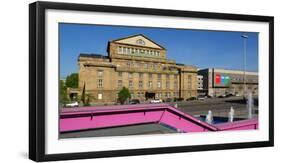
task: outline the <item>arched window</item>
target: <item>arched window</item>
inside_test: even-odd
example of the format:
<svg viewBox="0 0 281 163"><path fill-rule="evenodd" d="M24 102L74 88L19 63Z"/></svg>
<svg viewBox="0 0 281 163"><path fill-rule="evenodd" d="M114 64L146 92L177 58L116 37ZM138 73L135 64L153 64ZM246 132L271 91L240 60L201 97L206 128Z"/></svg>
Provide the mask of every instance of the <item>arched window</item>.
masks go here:
<svg viewBox="0 0 281 163"><path fill-rule="evenodd" d="M136 44L143 45L145 45L145 43L142 39L138 39L136 42Z"/></svg>

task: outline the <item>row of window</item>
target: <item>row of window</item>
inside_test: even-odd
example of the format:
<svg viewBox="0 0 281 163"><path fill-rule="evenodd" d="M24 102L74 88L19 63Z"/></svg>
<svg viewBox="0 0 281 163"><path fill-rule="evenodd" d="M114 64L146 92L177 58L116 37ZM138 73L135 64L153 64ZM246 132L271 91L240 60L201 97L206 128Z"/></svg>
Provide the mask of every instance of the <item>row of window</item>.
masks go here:
<svg viewBox="0 0 281 163"><path fill-rule="evenodd" d="M159 99L163 98L167 98L178 97L179 95L179 93L177 92L157 92L159 93L155 93L155 98ZM139 92L135 93L131 93L131 97L132 99L135 98L145 98L145 93L143 92ZM116 97L118 97L118 94L116 94Z"/></svg>
<svg viewBox="0 0 281 163"><path fill-rule="evenodd" d="M144 73L135 73L140 79L143 79L143 76L146 74ZM134 75L135 74L130 72L128 74L128 78L131 79L133 78ZM123 77L123 72L118 72L118 77L121 78ZM157 79L160 80L162 79L162 74L157 74ZM167 80L170 80L170 76L172 76L169 74L167 74L165 75ZM153 74L151 73L148 74L149 79L152 79L153 78ZM179 75L173 75L174 76L174 80L177 80L178 76Z"/></svg>
<svg viewBox="0 0 281 163"><path fill-rule="evenodd" d="M149 50L136 48L132 48L119 46L118 49L118 54L129 54L142 55L157 56L157 57L160 56L160 52L155 50Z"/></svg>
<svg viewBox="0 0 281 163"><path fill-rule="evenodd" d="M158 99L165 98L178 97L179 95L179 93L177 92L157 92L159 93L155 93L155 98L160 98ZM145 93L143 92L137 92L136 94L132 93L131 92L131 96L132 100L134 98L145 98ZM104 94L100 93L98 94L98 98L96 99L101 100L103 99L103 95ZM116 98L118 98L118 92L116 95Z"/></svg>
<svg viewBox="0 0 281 163"><path fill-rule="evenodd" d="M242 78L232 78L232 81L237 81L241 82L245 80ZM246 76L246 81L249 82L257 82L257 79L247 79L247 78Z"/></svg>
<svg viewBox="0 0 281 163"><path fill-rule="evenodd" d="M123 86L123 81L121 80L117 80L117 86L118 88L122 88L124 85ZM149 89L153 88L153 83L152 81L148 81L147 85ZM141 89L142 89L144 84L143 81L139 81L138 83L138 87ZM157 88L162 88L162 83L161 81L157 81ZM133 81L131 80L129 80L129 88L133 88L134 84L133 86ZM170 89L170 81L166 81L166 88L169 89ZM177 89L178 87L178 82L176 81L174 81L174 89Z"/></svg>
<svg viewBox="0 0 281 163"><path fill-rule="evenodd" d="M142 63L138 62L128 61L127 63L127 67L131 68L135 67L136 68L141 68L148 69L150 68L155 70L156 69L161 68L161 64L153 63L148 64L150 63Z"/></svg>

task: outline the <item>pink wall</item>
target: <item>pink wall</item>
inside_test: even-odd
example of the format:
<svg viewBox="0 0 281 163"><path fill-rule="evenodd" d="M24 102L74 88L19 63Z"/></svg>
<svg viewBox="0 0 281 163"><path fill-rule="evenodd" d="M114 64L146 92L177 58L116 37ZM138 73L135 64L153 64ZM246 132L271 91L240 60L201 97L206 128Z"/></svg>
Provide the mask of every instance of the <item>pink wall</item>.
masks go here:
<svg viewBox="0 0 281 163"><path fill-rule="evenodd" d="M112 106L90 107L86 107L73 109L63 108L60 114L60 132L73 131L111 127L129 125L149 123L163 123L170 126L175 128L183 132L195 132L212 131L235 130L257 129L258 125L258 119L239 121L231 123L226 123L215 125L210 125L206 123L201 121L190 115L184 113L166 104L143 104L141 105L132 105Z"/></svg>

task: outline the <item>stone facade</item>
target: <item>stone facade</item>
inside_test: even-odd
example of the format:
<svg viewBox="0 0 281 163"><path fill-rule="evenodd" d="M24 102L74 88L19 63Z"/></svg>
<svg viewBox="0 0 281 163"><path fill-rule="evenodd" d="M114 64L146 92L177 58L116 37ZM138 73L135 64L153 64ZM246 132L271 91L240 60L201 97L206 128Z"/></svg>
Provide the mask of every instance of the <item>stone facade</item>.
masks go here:
<svg viewBox="0 0 281 163"><path fill-rule="evenodd" d="M133 100L138 98L141 102L147 100L147 93L153 94L153 98L157 99L178 98L183 98L185 99L197 96L197 67L181 64L177 64L174 60L166 59L166 49L141 34L115 40L109 41L107 49L108 55L106 56L94 54L80 54L78 59L79 67L79 89L81 94L84 89L86 93L91 94L91 103L117 103L117 94L123 86L129 88Z"/></svg>

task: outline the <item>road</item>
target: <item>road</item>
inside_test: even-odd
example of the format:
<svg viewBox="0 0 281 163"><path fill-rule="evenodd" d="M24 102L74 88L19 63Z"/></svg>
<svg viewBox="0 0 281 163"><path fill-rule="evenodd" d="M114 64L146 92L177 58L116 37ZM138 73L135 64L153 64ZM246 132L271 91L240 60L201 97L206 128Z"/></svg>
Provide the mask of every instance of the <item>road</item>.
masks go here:
<svg viewBox="0 0 281 163"><path fill-rule="evenodd" d="M243 101L241 97L230 97L228 98L210 98L203 100L187 101L177 102L178 108L180 110L186 113L193 115L205 115L207 114L209 110L211 110L214 116L227 117L231 107L235 110L235 117L240 118L246 118L248 117L248 113L247 104ZM253 117L257 117L257 111L258 107L257 102L254 106ZM175 105L175 102L171 102L170 105Z"/></svg>

